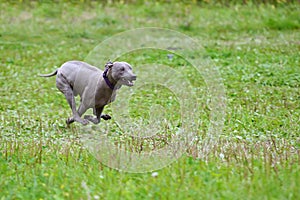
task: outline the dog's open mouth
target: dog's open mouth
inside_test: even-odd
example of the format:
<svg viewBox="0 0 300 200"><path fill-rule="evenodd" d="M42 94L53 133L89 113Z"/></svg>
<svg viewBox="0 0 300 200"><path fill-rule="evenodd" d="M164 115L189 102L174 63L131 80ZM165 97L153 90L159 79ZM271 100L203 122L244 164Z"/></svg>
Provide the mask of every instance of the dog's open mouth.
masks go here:
<svg viewBox="0 0 300 200"><path fill-rule="evenodd" d="M133 83L134 80L132 80L124 79L123 81L125 85L129 86L133 86L134 85L134 81Z"/></svg>
<svg viewBox="0 0 300 200"><path fill-rule="evenodd" d="M134 85L134 81L137 79L135 78L128 79L124 78L122 80L122 84L125 85L130 86L130 87Z"/></svg>

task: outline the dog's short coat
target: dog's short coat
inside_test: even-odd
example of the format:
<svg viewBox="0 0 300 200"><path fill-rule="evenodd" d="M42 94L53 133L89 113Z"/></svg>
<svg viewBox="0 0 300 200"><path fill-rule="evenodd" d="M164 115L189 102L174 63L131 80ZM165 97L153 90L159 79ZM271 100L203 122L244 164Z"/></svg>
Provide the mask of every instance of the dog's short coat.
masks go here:
<svg viewBox="0 0 300 200"><path fill-rule="evenodd" d="M127 62L108 62L105 66L105 71L102 71L95 67L90 65L87 63L79 61L68 61L55 71L50 74L42 74L41 77L50 77L56 75L56 86L65 96L72 110L73 116L67 119L66 122L68 126L75 121L79 122L85 126L90 121L95 124L99 123L101 118L107 120L111 118L109 115L102 115L102 113L104 106L115 100L116 94L116 90L120 88L122 85L133 86L133 81L136 80L136 75L132 72L132 68ZM89 115L85 115L83 120L81 117L89 108L93 108L93 112L96 117ZM80 104L77 111L76 109L75 96L80 95Z"/></svg>

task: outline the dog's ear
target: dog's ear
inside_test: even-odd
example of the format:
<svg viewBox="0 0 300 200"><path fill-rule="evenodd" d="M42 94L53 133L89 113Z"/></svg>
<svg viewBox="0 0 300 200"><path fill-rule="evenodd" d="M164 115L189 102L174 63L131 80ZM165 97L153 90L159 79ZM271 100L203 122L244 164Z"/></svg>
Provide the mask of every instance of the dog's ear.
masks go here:
<svg viewBox="0 0 300 200"><path fill-rule="evenodd" d="M113 63L110 61L109 61L105 64L105 68L109 68L113 67Z"/></svg>

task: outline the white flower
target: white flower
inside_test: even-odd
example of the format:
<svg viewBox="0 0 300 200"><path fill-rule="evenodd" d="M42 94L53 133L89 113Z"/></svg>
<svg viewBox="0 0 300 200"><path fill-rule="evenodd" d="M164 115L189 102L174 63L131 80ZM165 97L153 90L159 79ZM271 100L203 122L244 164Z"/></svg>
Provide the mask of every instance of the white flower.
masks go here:
<svg viewBox="0 0 300 200"><path fill-rule="evenodd" d="M219 156L223 161L224 158L224 154L222 153L220 153Z"/></svg>
<svg viewBox="0 0 300 200"><path fill-rule="evenodd" d="M150 175L153 177L157 177L158 176L158 172L154 172Z"/></svg>

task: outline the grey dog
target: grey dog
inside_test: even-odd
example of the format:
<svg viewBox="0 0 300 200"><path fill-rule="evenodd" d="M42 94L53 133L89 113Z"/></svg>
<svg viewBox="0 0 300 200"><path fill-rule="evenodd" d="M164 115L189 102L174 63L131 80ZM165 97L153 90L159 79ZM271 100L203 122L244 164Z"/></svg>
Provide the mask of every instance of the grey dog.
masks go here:
<svg viewBox="0 0 300 200"><path fill-rule="evenodd" d="M112 118L108 115L103 115L102 113L104 106L114 101L116 96L116 92L122 85L133 86L133 81L136 80L136 76L132 71L131 65L125 62L110 62L106 63L104 72L101 70L87 63L79 61L68 61L55 71L49 74L41 74L42 77L50 77L56 75L56 86L65 96L72 110L73 116L67 119L66 122L68 126L75 121L79 122L85 126L90 121L97 125L102 117L105 121ZM82 116L89 108L93 108L93 113L96 117L89 115L85 115L83 120ZM77 111L76 108L75 96L80 95L80 104Z"/></svg>

